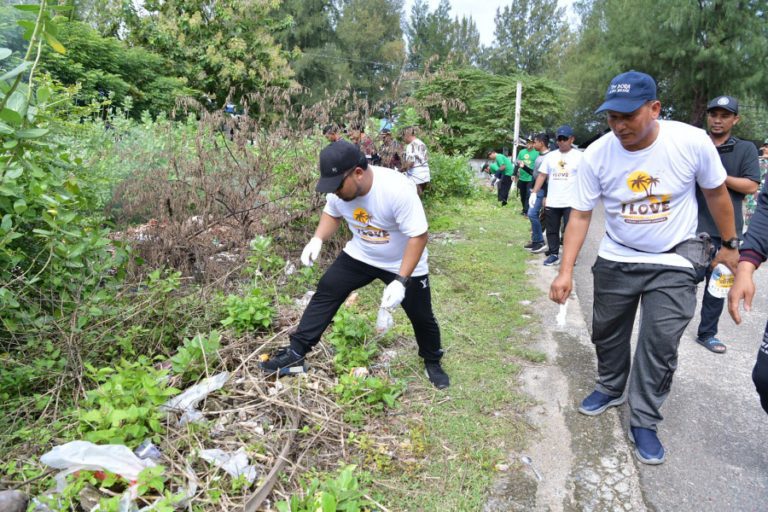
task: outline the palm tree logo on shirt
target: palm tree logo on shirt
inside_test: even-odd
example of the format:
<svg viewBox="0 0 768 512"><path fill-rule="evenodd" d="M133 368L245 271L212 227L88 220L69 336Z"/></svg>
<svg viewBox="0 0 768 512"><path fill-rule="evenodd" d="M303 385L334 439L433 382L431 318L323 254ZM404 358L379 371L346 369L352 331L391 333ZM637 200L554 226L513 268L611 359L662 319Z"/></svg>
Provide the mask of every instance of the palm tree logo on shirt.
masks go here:
<svg viewBox="0 0 768 512"><path fill-rule="evenodd" d="M627 185L631 191L637 193L644 192L647 198L652 198L653 194L653 187L661 182L659 179L651 176L644 171L640 170L631 173L627 179Z"/></svg>
<svg viewBox="0 0 768 512"><path fill-rule="evenodd" d="M358 222L364 225L368 224L370 220L370 215L365 209L361 208L356 208L353 213L353 219Z"/></svg>

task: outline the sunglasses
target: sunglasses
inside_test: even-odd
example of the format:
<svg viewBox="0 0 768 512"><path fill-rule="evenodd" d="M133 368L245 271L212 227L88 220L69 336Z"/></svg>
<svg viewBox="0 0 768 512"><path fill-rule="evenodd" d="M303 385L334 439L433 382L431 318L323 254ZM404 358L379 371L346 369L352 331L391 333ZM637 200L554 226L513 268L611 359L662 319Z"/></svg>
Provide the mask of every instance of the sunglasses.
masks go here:
<svg viewBox="0 0 768 512"><path fill-rule="evenodd" d="M336 188L336 192L340 191L343 187L346 180L354 171L357 167L357 166L354 167L345 172L344 176L341 181L337 189Z"/></svg>
<svg viewBox="0 0 768 512"><path fill-rule="evenodd" d="M556 140L559 141L565 141L569 140L570 137L562 136L558 136Z"/></svg>

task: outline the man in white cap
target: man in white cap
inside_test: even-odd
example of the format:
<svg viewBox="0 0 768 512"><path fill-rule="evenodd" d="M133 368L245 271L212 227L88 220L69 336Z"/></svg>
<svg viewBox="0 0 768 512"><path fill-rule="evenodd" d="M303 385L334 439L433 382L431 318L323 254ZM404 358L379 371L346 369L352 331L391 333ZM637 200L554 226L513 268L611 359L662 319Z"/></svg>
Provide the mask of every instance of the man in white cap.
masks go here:
<svg viewBox="0 0 768 512"><path fill-rule="evenodd" d="M428 226L424 210L415 186L406 176L394 170L368 164L366 157L356 146L345 141L337 141L325 147L320 154L320 179L315 190L326 194L326 204L314 235L304 249L300 259L310 267L318 257L323 243L335 233L344 218L353 236L320 280L317 289L304 312L297 329L290 336L290 345L280 349L261 365L264 371L283 375L302 372L305 356L318 342L339 308L351 292L378 279L387 284L381 300L381 308L392 310L401 304L411 322L428 379L438 389L449 387L449 378L440 365L442 355L440 331L432 310L426 246L428 237Z"/></svg>
<svg viewBox="0 0 768 512"><path fill-rule="evenodd" d="M605 209L606 229L594 267L594 300L592 339L596 349L598 375L595 390L582 401L578 410L585 415L596 415L629 400L629 438L635 445L634 455L645 464L661 464L666 453L657 435L657 425L662 419L660 409L669 392L673 375L677 367L677 351L680 338L696 309L696 285L709 263L708 245L696 237L697 213L695 186L700 186L724 243L715 260L736 268L738 256L733 210L725 184L726 175L715 148L704 131L676 121L658 121L661 105L657 98L655 80L645 73L630 71L616 76L611 82L598 112L606 112L610 131L587 148L580 164L559 274L551 284L550 299L563 305L570 295L574 265L589 228L592 210L601 198ZM631 337L635 315L642 303L639 333L633 364L631 360Z"/></svg>

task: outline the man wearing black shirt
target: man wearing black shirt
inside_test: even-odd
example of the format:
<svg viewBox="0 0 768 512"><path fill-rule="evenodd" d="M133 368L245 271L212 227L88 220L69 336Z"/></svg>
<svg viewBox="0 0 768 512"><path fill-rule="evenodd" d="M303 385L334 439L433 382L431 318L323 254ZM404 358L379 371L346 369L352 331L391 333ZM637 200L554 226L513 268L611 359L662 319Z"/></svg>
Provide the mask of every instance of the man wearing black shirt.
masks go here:
<svg viewBox="0 0 768 512"><path fill-rule="evenodd" d="M739 107L737 99L729 96L719 96L710 101L707 107L707 123L710 137L717 148L722 163L728 175L725 182L733 205L737 236L741 236L743 229L743 220L742 205L746 194L756 193L760 179L760 173L756 148L752 143L738 139L732 135L732 129L740 120L738 113ZM724 353L727 347L717 337L719 318L723 310L724 300L710 295L705 286L701 310L701 318L697 334L697 342L714 353ZM722 242L701 190L697 186L697 197L699 210L698 231L709 233L717 250L721 247ZM711 270L707 275L706 284L708 285L711 274Z"/></svg>

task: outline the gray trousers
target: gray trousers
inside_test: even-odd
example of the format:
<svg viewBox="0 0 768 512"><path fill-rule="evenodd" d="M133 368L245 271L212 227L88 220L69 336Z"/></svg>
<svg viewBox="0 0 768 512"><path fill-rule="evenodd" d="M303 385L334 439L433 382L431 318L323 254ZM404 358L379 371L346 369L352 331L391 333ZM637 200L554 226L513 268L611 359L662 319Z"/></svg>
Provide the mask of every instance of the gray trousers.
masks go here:
<svg viewBox="0 0 768 512"><path fill-rule="evenodd" d="M677 367L679 340L694 314L696 305L696 283L693 269L652 264L615 262L598 257L593 267L594 297L592 340L595 345L598 363L597 390L610 396L622 396L629 378L628 400L630 411L630 426L656 430L656 426L663 418L659 410L669 393L673 375ZM631 334L638 305L641 305L639 334L631 375Z"/></svg>

